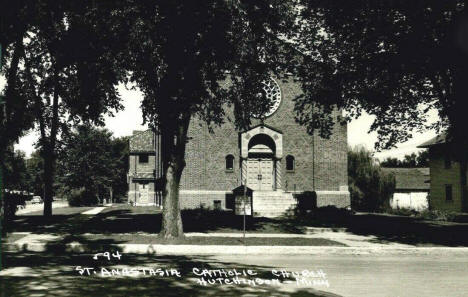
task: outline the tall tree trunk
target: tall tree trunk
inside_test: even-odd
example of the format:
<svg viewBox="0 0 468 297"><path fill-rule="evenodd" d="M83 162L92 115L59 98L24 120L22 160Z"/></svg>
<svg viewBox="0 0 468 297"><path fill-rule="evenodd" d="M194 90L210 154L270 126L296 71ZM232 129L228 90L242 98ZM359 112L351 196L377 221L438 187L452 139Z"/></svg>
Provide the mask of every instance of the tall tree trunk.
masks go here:
<svg viewBox="0 0 468 297"><path fill-rule="evenodd" d="M184 115L183 119L179 120L176 129L165 129L162 126L162 155L165 160L164 173L163 208L163 213L160 237L169 238L177 238L184 237L179 198L179 189L182 173L185 166L185 152L190 115Z"/></svg>
<svg viewBox="0 0 468 297"><path fill-rule="evenodd" d="M24 54L23 34L22 33L17 36L9 68L6 75L6 80L7 84L5 93L4 102L0 106L0 113L1 135L0 149L3 153L17 138L21 132L22 125L18 124L24 116L26 103L24 99L17 96L17 81L19 65L20 61ZM2 153L1 157L3 157Z"/></svg>
<svg viewBox="0 0 468 297"><path fill-rule="evenodd" d="M55 66L54 75L54 90L52 106L52 110L51 127L50 134L47 141L44 141L46 144L44 148L44 210L44 216L48 217L52 216L53 189L54 173L56 157L55 156L56 143L58 128L59 120L58 116L59 98L59 90L58 73L57 66ZM43 138L46 135L42 135Z"/></svg>
<svg viewBox="0 0 468 297"><path fill-rule="evenodd" d="M3 160L4 159L0 159L0 237L1 239L2 235L6 234L6 229L5 210L4 192L3 187L3 173L4 171ZM1 268L1 258L0 260L0 270ZM0 259L1 257L1 252L0 254ZM0 239L0 243L1 245L1 241ZM3 154L2 157L3 158Z"/></svg>
<svg viewBox="0 0 468 297"><path fill-rule="evenodd" d="M44 209L43 213L46 218L52 216L52 209L53 193L54 167L55 163L53 155L53 151L48 147L43 151L44 167L44 178L43 176L44 184Z"/></svg>

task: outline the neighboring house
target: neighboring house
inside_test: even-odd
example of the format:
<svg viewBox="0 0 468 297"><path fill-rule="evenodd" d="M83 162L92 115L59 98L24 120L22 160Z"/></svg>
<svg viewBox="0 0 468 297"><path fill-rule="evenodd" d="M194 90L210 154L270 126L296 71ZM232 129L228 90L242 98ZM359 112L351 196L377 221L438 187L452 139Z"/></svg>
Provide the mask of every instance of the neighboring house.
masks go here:
<svg viewBox="0 0 468 297"><path fill-rule="evenodd" d="M464 205L462 197L462 188L460 164L451 157L450 150L450 145L446 143L446 134L442 134L418 146L420 148L425 148L429 149L430 183L430 197L429 201L431 209L440 210L461 212L464 211Z"/></svg>
<svg viewBox="0 0 468 297"><path fill-rule="evenodd" d="M388 174L393 174L395 178L395 191L389 205L394 209L405 208L417 210L423 210L428 208L428 195L430 187L429 181L430 177L429 172L429 168L382 168L383 171Z"/></svg>
<svg viewBox="0 0 468 297"><path fill-rule="evenodd" d="M129 138L129 164L128 181L129 185L128 202L137 205L153 205L162 206L162 194L159 187L160 181L162 174L161 162L159 152L159 147L160 137L154 134L151 130L145 131L133 131L133 135Z"/></svg>
<svg viewBox="0 0 468 297"><path fill-rule="evenodd" d="M194 208L202 206L213 208L233 208L232 190L245 183L253 190L253 210L257 215L268 216L279 216L296 203L292 195L306 191L315 191L317 195L317 206L333 205L339 207L346 207L350 205L347 171L347 124L340 120L341 111L336 110L332 113L335 121L330 139L324 139L317 135L312 136L307 133L306 129L295 121L294 99L301 94L299 84L291 78L287 80L276 80L272 78L262 85L266 95L273 103L264 120L254 119L250 129L239 132L230 120L234 118L233 109L226 109L226 123L214 128L213 134L209 132L205 123L197 118L193 118L189 127L189 140L186 150L186 166L183 172L180 187L180 208ZM159 138L150 131L135 132L130 139L130 165L129 180L130 184L129 199L137 204L159 203L154 194L154 180L162 174L159 157Z"/></svg>

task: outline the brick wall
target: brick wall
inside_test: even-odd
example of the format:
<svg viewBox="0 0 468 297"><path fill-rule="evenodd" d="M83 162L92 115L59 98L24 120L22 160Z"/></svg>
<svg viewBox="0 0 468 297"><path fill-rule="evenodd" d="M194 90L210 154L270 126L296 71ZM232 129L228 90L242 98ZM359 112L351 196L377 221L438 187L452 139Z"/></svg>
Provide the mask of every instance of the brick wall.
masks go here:
<svg viewBox="0 0 468 297"><path fill-rule="evenodd" d="M283 138L283 155L281 163L281 188L288 191L309 191L313 190L330 192L318 196L320 205L330 205L345 206L349 205L349 199L347 173L347 126L336 122L330 139L324 139L317 135L312 136L307 133L306 128L296 123L294 116L294 100L300 93L300 86L290 79L285 81L277 80L282 92L282 101L277 111L265 120L265 124L282 132ZM213 129L213 133L209 133L206 124L196 118L192 119L189 128L189 140L186 150L186 166L182 175L180 203L182 208L188 208L199 207L202 203L207 207L213 207L213 200L222 200L222 207L226 207L226 198L230 191L241 184L239 132L232 121L233 117L233 111L226 109L226 123ZM135 133L130 142L130 172L151 172L154 168L154 154L150 156L147 164L138 163L138 153L153 150L155 141L150 130L142 132ZM295 170L287 173L285 157L291 154L295 159ZM234 155L234 168L231 172L225 170L225 159L227 155ZM334 111L333 115L336 119L341 112ZM259 124L259 120L254 120L252 126ZM131 185L130 189L136 188Z"/></svg>
<svg viewBox="0 0 468 297"><path fill-rule="evenodd" d="M291 80L285 81L277 80L282 92L282 101L277 111L270 117L265 120L265 124L283 132L283 158L281 164L282 182L281 189L294 190L294 184L297 191L303 191L315 189L321 191L339 191L347 188L348 184L347 175L347 126L336 123L330 139L324 139L317 135L313 136L307 134L305 127L298 125L294 118L294 98L300 94L300 87ZM240 184L240 160L239 133L232 122L228 121L220 127L214 127L214 133L209 133L205 124L196 118L191 121L189 129L190 140L186 150L186 159L187 165L182 176L181 190L194 190L198 189L222 191L231 190ZM288 154L295 157L295 171L286 173L286 165L285 158ZM229 154L234 156L234 169L231 173L225 171L225 157ZM335 199L350 200L346 192ZM227 114L229 118L233 118L232 113L228 109ZM336 110L332 116L336 117L340 114ZM253 121L252 126L257 125L259 121Z"/></svg>
<svg viewBox="0 0 468 297"><path fill-rule="evenodd" d="M217 191L199 191L183 190L179 192L180 201L180 205L181 209L191 209L201 207L213 209L216 201L221 201L221 208L226 209L226 203L230 198L233 194L231 192Z"/></svg>

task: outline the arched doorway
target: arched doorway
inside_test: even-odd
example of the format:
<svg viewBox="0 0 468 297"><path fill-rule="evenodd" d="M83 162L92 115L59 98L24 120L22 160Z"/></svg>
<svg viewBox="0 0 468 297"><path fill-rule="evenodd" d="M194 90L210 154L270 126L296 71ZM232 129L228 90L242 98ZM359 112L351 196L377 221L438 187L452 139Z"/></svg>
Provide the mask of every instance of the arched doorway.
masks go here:
<svg viewBox="0 0 468 297"><path fill-rule="evenodd" d="M256 191L269 191L276 190L276 165L274 159L276 148L274 140L268 134L257 134L250 139L248 143L248 156L246 161L247 169L247 186Z"/></svg>

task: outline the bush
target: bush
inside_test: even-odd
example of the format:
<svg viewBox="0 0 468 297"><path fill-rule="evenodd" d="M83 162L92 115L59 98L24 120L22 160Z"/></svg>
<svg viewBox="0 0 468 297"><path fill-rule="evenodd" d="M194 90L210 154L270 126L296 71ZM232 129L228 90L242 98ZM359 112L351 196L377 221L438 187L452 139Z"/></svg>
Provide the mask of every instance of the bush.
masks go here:
<svg viewBox="0 0 468 297"><path fill-rule="evenodd" d="M401 208L395 209L389 208L386 212L386 213L395 215L406 216L414 216L418 214L418 213L416 210L408 208Z"/></svg>
<svg viewBox="0 0 468 297"><path fill-rule="evenodd" d="M3 198L4 196L4 209L5 219L7 220L14 217L16 212L20 207L24 207L26 202L26 201L29 197L28 195L24 195L21 193L9 192L5 192Z"/></svg>
<svg viewBox="0 0 468 297"><path fill-rule="evenodd" d="M389 207L389 201L394 192L395 186L395 180L393 175L385 174L374 159L371 152L362 147L358 148L348 150L348 165L349 187L351 198L351 205L353 209L358 211L377 212L381 211Z"/></svg>
<svg viewBox="0 0 468 297"><path fill-rule="evenodd" d="M291 217L295 222L301 224L305 225L322 226L335 226L333 227L347 226L350 220L353 212L345 208L338 208L334 206L326 206L324 207L319 207L305 213L296 213L294 217Z"/></svg>
<svg viewBox="0 0 468 297"><path fill-rule="evenodd" d="M456 220L458 213L450 211L430 210L424 210L418 214L418 218L419 217L425 220L446 221L452 222Z"/></svg>
<svg viewBox="0 0 468 297"><path fill-rule="evenodd" d="M300 194L295 195L295 200L296 198L297 203L295 211L296 214L303 214L316 208L317 208L317 196L316 192L307 191Z"/></svg>
<svg viewBox="0 0 468 297"><path fill-rule="evenodd" d="M421 219L425 220L442 221L453 222L458 220L459 214L455 212L450 211L432 210L424 210L419 212L413 209L405 208L400 208L398 209L388 209L387 213L396 215L405 216L412 216Z"/></svg>
<svg viewBox="0 0 468 297"><path fill-rule="evenodd" d="M81 189L72 189L65 194L65 196L67 199L70 206L89 206L98 204L98 200L96 196L95 196L84 188L79 188Z"/></svg>

